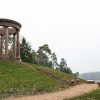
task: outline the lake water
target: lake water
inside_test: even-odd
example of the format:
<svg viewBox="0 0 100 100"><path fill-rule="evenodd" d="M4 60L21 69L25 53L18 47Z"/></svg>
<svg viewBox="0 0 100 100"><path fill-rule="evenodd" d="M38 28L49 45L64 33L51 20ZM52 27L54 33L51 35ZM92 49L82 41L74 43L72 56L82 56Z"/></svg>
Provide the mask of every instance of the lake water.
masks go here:
<svg viewBox="0 0 100 100"><path fill-rule="evenodd" d="M98 82L100 82L100 80L95 80L96 84Z"/></svg>

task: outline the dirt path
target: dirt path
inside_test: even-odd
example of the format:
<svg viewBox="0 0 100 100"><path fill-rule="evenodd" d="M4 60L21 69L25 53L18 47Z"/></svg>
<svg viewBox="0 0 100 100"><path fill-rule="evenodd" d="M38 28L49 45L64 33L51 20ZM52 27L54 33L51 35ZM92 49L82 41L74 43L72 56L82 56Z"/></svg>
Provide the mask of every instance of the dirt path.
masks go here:
<svg viewBox="0 0 100 100"><path fill-rule="evenodd" d="M89 92L98 88L98 85L96 84L81 84L83 85L78 85L71 88L65 90L52 93L41 94L39 95L31 96L27 96L14 98L10 99L12 98L8 99L4 99L7 100L63 100L65 98L70 98L76 96L78 96L85 93Z"/></svg>

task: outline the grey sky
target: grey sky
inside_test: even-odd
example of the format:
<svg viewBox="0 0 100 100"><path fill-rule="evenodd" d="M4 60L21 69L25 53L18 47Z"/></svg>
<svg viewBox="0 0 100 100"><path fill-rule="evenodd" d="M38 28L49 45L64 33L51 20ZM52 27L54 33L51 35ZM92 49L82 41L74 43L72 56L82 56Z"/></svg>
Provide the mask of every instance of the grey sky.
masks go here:
<svg viewBox="0 0 100 100"><path fill-rule="evenodd" d="M100 71L100 0L0 0L0 17L2 18L6 18L13 19L20 22L23 26L21 30L21 36L25 36L27 40L32 44L33 49L37 50L38 47L46 43L50 46L51 50L57 54L58 58L64 57L65 58L67 62L69 67L75 72L77 71L81 72Z"/></svg>

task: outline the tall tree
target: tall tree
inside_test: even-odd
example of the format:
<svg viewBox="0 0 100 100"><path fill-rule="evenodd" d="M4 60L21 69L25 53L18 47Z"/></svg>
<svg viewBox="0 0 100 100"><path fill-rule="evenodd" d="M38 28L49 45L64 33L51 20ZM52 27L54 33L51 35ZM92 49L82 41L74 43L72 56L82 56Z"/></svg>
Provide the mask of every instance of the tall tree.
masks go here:
<svg viewBox="0 0 100 100"><path fill-rule="evenodd" d="M76 72L74 75L78 77L79 76L79 72Z"/></svg>
<svg viewBox="0 0 100 100"><path fill-rule="evenodd" d="M72 74L72 72L70 68L68 67L67 66L66 60L63 58L62 57L59 67L60 65L60 71L70 74Z"/></svg>
<svg viewBox="0 0 100 100"><path fill-rule="evenodd" d="M65 59L63 58L62 57L60 64L61 67L67 67L67 64Z"/></svg>
<svg viewBox="0 0 100 100"><path fill-rule="evenodd" d="M22 61L31 63L32 61L32 57L30 57L32 53L32 49L30 45L23 36L22 43L20 45L20 54Z"/></svg>
<svg viewBox="0 0 100 100"><path fill-rule="evenodd" d="M35 50L32 50L29 55L29 63L31 63L36 64L36 54Z"/></svg>
<svg viewBox="0 0 100 100"><path fill-rule="evenodd" d="M55 53L52 53L51 56L52 66L55 70L56 69L60 66L58 66L57 57Z"/></svg>
<svg viewBox="0 0 100 100"><path fill-rule="evenodd" d="M43 65L47 66L51 66L51 62L49 60L49 55L51 54L51 50L50 50L48 45L46 44L40 47L39 48L37 52L37 63Z"/></svg>

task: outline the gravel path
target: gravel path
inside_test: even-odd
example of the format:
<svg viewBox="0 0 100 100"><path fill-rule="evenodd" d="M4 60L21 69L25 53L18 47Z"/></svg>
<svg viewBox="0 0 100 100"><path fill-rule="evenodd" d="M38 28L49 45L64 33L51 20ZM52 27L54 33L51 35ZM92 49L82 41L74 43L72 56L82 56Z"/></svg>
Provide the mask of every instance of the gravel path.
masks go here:
<svg viewBox="0 0 100 100"><path fill-rule="evenodd" d="M96 84L83 84L75 86L74 86L70 88L65 90L52 93L40 94L41 95L29 96L19 97L7 99L4 100L63 100L65 98L71 98L72 97L81 95L85 93L89 92L98 88L98 85Z"/></svg>

